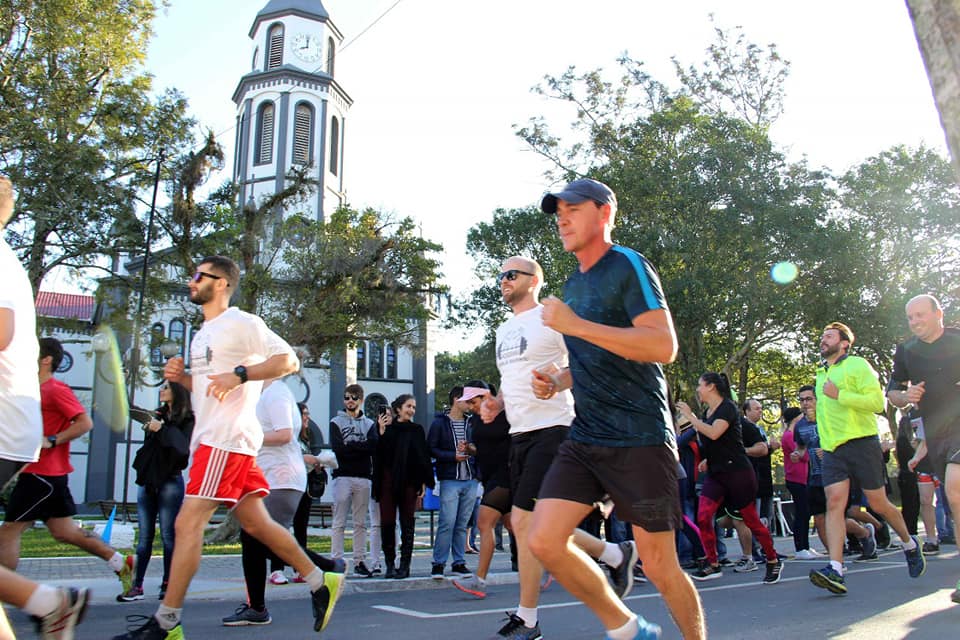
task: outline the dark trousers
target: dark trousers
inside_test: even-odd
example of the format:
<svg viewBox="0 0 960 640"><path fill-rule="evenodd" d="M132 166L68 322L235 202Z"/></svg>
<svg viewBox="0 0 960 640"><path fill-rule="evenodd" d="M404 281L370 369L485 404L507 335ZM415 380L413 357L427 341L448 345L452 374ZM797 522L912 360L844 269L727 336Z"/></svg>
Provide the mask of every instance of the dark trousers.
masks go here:
<svg viewBox="0 0 960 640"><path fill-rule="evenodd" d="M809 527L810 513L809 502L806 484L786 481L786 486L792 496L793 502L794 516L792 525L795 548L797 552L805 549L809 549Z"/></svg>
<svg viewBox="0 0 960 640"><path fill-rule="evenodd" d="M402 564L409 566L413 548L415 524L415 516L418 488L410 486L404 486L395 491L393 479L388 472L383 478L380 495L381 533L382 547L385 560L388 565L393 565L396 558L396 528L398 511L401 531L400 558Z"/></svg>
<svg viewBox="0 0 960 640"><path fill-rule="evenodd" d="M904 474L898 477L898 485L901 497L901 510L908 530L911 535L916 535L920 510L920 500L916 475L912 473L908 475Z"/></svg>

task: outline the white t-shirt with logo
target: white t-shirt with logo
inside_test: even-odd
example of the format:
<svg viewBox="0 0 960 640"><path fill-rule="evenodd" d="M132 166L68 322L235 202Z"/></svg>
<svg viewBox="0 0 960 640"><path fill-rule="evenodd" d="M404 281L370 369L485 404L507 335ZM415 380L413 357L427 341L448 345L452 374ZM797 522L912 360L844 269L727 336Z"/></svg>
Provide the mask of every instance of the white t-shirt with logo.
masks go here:
<svg viewBox="0 0 960 640"><path fill-rule="evenodd" d="M542 324L542 304L536 307L513 316L498 328L496 334L496 358L501 377L501 390L511 434L521 433L554 426L570 426L574 417L574 402L572 394L568 389L546 400L537 399L531 387L532 370L541 369L553 363L562 369L568 365L568 357L562 334Z"/></svg>
<svg viewBox="0 0 960 640"><path fill-rule="evenodd" d="M262 445L257 457L257 463L263 472L271 489L293 489L304 491L307 482L306 469L298 440L301 421L295 398L288 386L278 379L268 386L263 392L256 406L256 415L264 434L282 430L290 430L292 434L291 440L285 444L273 446Z"/></svg>
<svg viewBox="0 0 960 640"><path fill-rule="evenodd" d="M14 461L33 462L38 461L43 429L40 407L40 397L38 372L39 345L37 340L34 296L27 274L6 240L0 237L0 272L5 280L0 288L0 308L14 310L14 331L12 340L6 349L0 350L0 458Z"/></svg>
<svg viewBox="0 0 960 640"><path fill-rule="evenodd" d="M192 400L196 421L191 443L191 452L201 444L233 452L256 456L262 444L263 433L256 415L256 406L261 394L262 382L251 381L232 390L222 401L206 394L210 381L206 376L214 374L231 373L237 365L248 366L258 364L275 355L293 354L293 350L283 339L270 330L258 316L231 307L215 318L205 322L193 339L190 348L190 363L192 378Z"/></svg>

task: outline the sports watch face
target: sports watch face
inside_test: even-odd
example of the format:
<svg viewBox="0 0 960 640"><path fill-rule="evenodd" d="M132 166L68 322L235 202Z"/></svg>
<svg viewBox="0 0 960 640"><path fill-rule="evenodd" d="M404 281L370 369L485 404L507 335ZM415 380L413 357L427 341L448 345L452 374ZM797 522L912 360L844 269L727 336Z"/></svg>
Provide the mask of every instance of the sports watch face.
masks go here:
<svg viewBox="0 0 960 640"><path fill-rule="evenodd" d="M306 62L315 62L319 60L321 56L321 43L319 37L306 33L300 33L295 35L292 41L292 51L297 58Z"/></svg>

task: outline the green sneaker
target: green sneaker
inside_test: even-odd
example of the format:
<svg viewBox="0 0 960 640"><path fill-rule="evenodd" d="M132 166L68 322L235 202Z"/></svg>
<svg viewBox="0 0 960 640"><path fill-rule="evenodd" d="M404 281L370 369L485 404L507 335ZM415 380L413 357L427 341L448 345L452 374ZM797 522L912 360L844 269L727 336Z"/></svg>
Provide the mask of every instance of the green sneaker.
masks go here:
<svg viewBox="0 0 960 640"><path fill-rule="evenodd" d="M324 630L328 624L338 599L341 593L345 577L344 573L324 572L324 585L319 589L311 593L312 605L314 620L314 631L319 632Z"/></svg>
<svg viewBox="0 0 960 640"><path fill-rule="evenodd" d="M123 568L119 571L116 572L122 586L122 592L125 594L129 592L133 586L133 582L136 571L136 556L132 555L127 555L124 559Z"/></svg>

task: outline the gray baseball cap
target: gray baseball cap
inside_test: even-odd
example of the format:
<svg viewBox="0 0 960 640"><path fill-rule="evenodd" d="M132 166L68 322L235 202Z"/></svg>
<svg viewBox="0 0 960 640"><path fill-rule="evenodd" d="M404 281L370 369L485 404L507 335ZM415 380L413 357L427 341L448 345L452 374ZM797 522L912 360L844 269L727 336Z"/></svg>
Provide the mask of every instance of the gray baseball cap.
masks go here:
<svg viewBox="0 0 960 640"><path fill-rule="evenodd" d="M573 181L566 185L562 191L544 194L541 203L541 210L546 213L556 213L558 199L571 204L578 204L585 201L590 200L603 204L609 204L615 207L617 203L615 194L608 186L596 180L584 178Z"/></svg>

